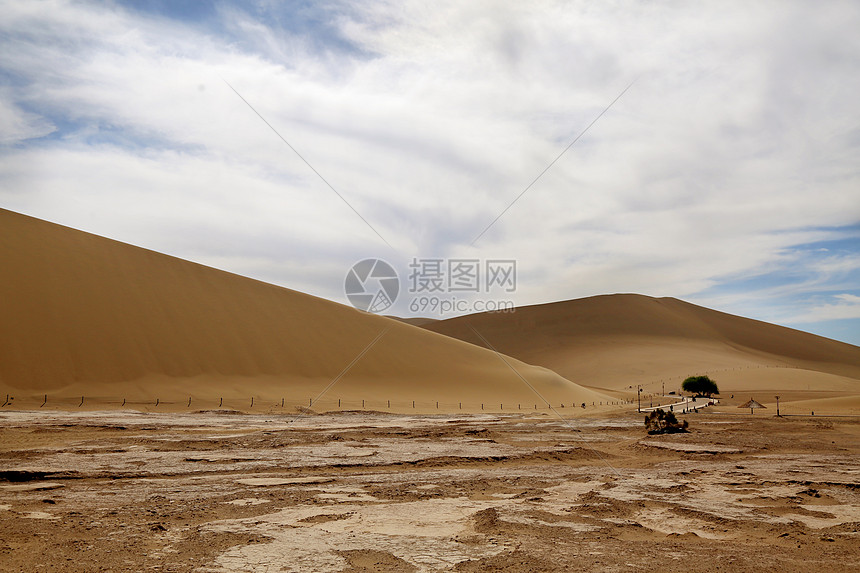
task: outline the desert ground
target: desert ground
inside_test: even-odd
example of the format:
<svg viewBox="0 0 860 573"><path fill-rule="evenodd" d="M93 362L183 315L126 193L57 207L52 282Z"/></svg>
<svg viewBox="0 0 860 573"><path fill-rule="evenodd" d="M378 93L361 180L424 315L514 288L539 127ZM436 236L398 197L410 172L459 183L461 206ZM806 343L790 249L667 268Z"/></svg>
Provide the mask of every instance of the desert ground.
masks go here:
<svg viewBox="0 0 860 573"><path fill-rule="evenodd" d="M0 571L39 571L350 571L860 571L860 418L750 414L718 408L685 415L693 430L688 434L649 436L636 409L624 406L594 417L562 418L551 413L517 414L409 415L367 411L249 414L224 410L183 413L2 410L0 424Z"/></svg>
<svg viewBox="0 0 860 573"><path fill-rule="evenodd" d="M37 571L296 571L860 571L860 347L662 297L627 294L603 295L436 321L394 319L0 209L0 496L0 571ZM690 434L648 435L638 409L675 403L685 376L708 374L720 385L719 405L674 410L692 426ZM752 398L766 407L753 413L738 407Z"/></svg>

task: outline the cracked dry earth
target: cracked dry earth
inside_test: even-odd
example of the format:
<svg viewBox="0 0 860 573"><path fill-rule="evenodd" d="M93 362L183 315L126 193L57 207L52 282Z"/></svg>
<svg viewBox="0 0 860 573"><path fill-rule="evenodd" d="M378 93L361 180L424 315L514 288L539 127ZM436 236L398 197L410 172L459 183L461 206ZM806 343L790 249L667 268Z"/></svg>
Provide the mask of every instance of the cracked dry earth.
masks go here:
<svg viewBox="0 0 860 573"><path fill-rule="evenodd" d="M191 571L211 573L234 571L287 572L350 571L756 571L860 571L860 422L849 419L778 419L766 416L690 415L691 434L647 437L638 413L565 422L547 417L473 415L424 417L373 413L346 413L292 417L210 412L187 414L16 412L0 411L0 571Z"/></svg>

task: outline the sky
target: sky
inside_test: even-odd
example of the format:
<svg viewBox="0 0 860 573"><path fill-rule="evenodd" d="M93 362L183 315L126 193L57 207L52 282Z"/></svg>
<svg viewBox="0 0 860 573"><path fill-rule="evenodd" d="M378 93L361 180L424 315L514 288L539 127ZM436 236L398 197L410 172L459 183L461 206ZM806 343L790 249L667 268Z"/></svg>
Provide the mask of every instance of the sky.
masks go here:
<svg viewBox="0 0 860 573"><path fill-rule="evenodd" d="M399 297L387 314L447 317L476 309L476 304L525 305L617 292L668 296L860 345L860 34L860 3L848 1L579 2L573 1L247 1L0 1L0 207L348 304L343 282L353 264L372 257L387 261L400 277ZM413 288L410 276L427 273L431 261L466 262L516 261L515 289L488 289L486 273L477 292ZM432 298L469 303L457 311L415 306Z"/></svg>

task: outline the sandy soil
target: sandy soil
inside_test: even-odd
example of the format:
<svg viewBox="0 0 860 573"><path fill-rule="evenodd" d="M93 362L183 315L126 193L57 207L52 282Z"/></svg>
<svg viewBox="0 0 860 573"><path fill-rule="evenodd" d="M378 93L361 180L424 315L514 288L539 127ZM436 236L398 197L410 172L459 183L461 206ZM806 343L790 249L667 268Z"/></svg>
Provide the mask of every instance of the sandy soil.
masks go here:
<svg viewBox="0 0 860 573"><path fill-rule="evenodd" d="M573 420L512 414L409 416L367 412L295 416L205 412L178 414L33 411L0 411L0 570L5 571L445 571L726 571L859 571L860 559L860 419L747 416L717 412L690 414L691 434L648 437L636 412Z"/></svg>

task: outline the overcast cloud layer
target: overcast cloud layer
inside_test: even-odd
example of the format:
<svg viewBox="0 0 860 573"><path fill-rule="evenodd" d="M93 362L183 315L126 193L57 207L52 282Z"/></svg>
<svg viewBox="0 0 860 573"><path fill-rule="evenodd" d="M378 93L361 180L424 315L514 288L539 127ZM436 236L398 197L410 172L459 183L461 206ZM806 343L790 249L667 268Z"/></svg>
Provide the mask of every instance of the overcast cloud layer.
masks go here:
<svg viewBox="0 0 860 573"><path fill-rule="evenodd" d="M342 280L353 262L379 256L396 266L406 287L409 260L436 257L518 260L518 291L504 296L521 305L616 292L670 296L860 344L860 34L860 5L856 2L436 2L164 2L140 3L37 1L0 3L0 206L345 303ZM473 246L472 241L632 82L632 86ZM356 215L228 86L229 82L361 216ZM409 316L408 297L402 296L390 312Z"/></svg>

